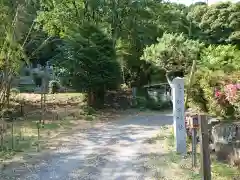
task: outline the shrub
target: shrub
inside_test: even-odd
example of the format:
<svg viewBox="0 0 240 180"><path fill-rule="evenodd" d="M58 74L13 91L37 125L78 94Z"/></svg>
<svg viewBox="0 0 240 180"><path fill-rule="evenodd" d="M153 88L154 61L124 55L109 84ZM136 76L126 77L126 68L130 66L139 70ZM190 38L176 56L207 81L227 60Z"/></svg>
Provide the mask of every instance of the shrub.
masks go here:
<svg viewBox="0 0 240 180"><path fill-rule="evenodd" d="M121 74L119 62L117 60L116 52L112 45L113 44L112 39L109 39L107 35L103 32L96 26L91 24L87 23L83 25L70 28L67 32L62 45L58 50L62 53L58 53L59 55L55 56L54 61L56 68L62 68L66 69L65 76L70 77L70 79L72 86L75 90L83 91L87 92L88 96L88 105L95 107L102 107L104 103L104 98L106 90L111 89L117 88L121 79Z"/></svg>
<svg viewBox="0 0 240 180"><path fill-rule="evenodd" d="M96 119L96 117L92 115L87 115L85 118L86 121L92 121Z"/></svg>
<svg viewBox="0 0 240 180"><path fill-rule="evenodd" d="M137 107L136 108L138 107L141 108L146 108L147 104L147 100L146 97L138 96L136 98L136 103L133 104L133 107Z"/></svg>
<svg viewBox="0 0 240 180"><path fill-rule="evenodd" d="M210 71L206 73L200 81L200 86L204 93L204 97L207 101L206 107L207 107L209 113L216 116L227 117L229 117L234 115L234 111L233 107L228 101L224 101L225 97L223 97L220 99L215 97L215 92L217 88L223 88L224 85L228 78L226 76L223 71L216 71L214 72Z"/></svg>
<svg viewBox="0 0 240 180"><path fill-rule="evenodd" d="M36 87L36 85L34 84L26 84L18 87L21 93L22 92L30 92L28 93L34 92L34 91Z"/></svg>
<svg viewBox="0 0 240 180"><path fill-rule="evenodd" d="M59 82L54 80L53 80L49 82L49 93L53 94L59 92L61 86Z"/></svg>
<svg viewBox="0 0 240 180"><path fill-rule="evenodd" d="M20 94L20 90L17 88L11 88L10 93L14 95Z"/></svg>
<svg viewBox="0 0 240 180"><path fill-rule="evenodd" d="M239 96L239 92L235 85L240 78L240 60L239 58L240 52L235 46L229 45L225 45L213 46L213 45L204 49L201 54L201 61L198 62L198 70L195 74L194 82L189 93L189 105L193 107L209 113L216 116L227 117L238 117L239 111L239 105L240 101Z"/></svg>
<svg viewBox="0 0 240 180"><path fill-rule="evenodd" d="M201 55L201 65L209 70L216 71L220 70L226 73L231 73L231 72L240 70L240 50L238 50L236 46L228 45L222 45L214 46L212 45L204 49Z"/></svg>
<svg viewBox="0 0 240 180"><path fill-rule="evenodd" d="M236 118L240 118L240 84L239 77L240 79L240 74L236 73L235 74L228 77L229 78L226 83L225 83L223 88L222 91L217 91L216 94L217 95L221 97L221 96L225 98L224 101L226 101L230 103L233 106L234 110L234 117Z"/></svg>
<svg viewBox="0 0 240 180"><path fill-rule="evenodd" d="M199 59L199 57L201 50L204 46L204 44L203 44L198 41L191 40L186 38L183 34L174 34L164 33L162 37L160 38L156 44L152 44L151 46L148 46L144 49L143 56L140 58L154 64L156 66L167 71L182 72L187 73L190 69L193 60Z"/></svg>
<svg viewBox="0 0 240 180"><path fill-rule="evenodd" d="M194 79L191 88L188 93L189 93L188 103L189 107L193 107L191 108L199 110L201 111L206 112L208 111L206 104L207 104L207 101L204 96L204 92L200 85L200 80L202 79L204 72L200 71L197 71L194 75ZM188 77L189 79L188 75L186 78L186 82L188 82ZM185 97L186 95L186 90L185 92ZM185 86L187 85L186 83ZM187 88L186 86L185 88Z"/></svg>
<svg viewBox="0 0 240 180"><path fill-rule="evenodd" d="M125 83L123 84L121 84L120 87L121 90L128 90L130 87Z"/></svg>
<svg viewBox="0 0 240 180"><path fill-rule="evenodd" d="M240 113L239 106L240 102L240 98L239 94L240 92L237 88L238 85L236 81L240 78L240 74L235 72L229 75L224 73L223 71L196 71L195 77L193 85L189 94L189 105L194 108L196 108L215 116L225 117L233 117L238 118Z"/></svg>
<svg viewBox="0 0 240 180"><path fill-rule="evenodd" d="M83 108L84 112L88 115L91 115L96 114L96 110L92 107L88 106L84 106Z"/></svg>

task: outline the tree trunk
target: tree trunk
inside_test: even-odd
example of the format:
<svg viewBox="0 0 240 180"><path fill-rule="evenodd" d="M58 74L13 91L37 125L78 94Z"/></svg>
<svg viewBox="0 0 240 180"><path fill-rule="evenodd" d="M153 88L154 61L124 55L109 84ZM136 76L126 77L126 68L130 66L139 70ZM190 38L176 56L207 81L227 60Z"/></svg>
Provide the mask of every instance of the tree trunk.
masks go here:
<svg viewBox="0 0 240 180"><path fill-rule="evenodd" d="M93 106L94 104L94 93L92 89L92 88L88 90L88 106Z"/></svg>
<svg viewBox="0 0 240 180"><path fill-rule="evenodd" d="M10 106L10 92L11 86L10 82L8 82L6 92L6 107L9 108Z"/></svg>
<svg viewBox="0 0 240 180"><path fill-rule="evenodd" d="M96 107L101 108L105 107L104 106L105 92L105 87L103 86L100 88L99 88L96 94L96 103L97 101Z"/></svg>
<svg viewBox="0 0 240 180"><path fill-rule="evenodd" d="M184 103L185 110L187 108L188 102L189 93L193 82L193 79L196 68L196 60L194 60L192 65L189 81L188 86L186 92L185 105Z"/></svg>
<svg viewBox="0 0 240 180"><path fill-rule="evenodd" d="M88 106L90 106L98 108L102 108L104 104L105 90L104 86L96 90L90 89L88 92Z"/></svg>

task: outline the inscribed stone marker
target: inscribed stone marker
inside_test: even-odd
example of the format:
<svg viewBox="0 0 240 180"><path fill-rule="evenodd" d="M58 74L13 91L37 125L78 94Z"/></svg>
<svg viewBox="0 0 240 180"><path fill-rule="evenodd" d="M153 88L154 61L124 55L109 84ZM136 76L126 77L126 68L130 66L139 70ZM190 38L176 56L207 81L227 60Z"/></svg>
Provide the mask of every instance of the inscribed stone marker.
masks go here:
<svg viewBox="0 0 240 180"><path fill-rule="evenodd" d="M175 138L176 150L178 153L185 154L186 152L186 136L185 119L184 100L184 79L179 77L178 77L174 79L173 78L172 85L173 105L173 118L174 132Z"/></svg>

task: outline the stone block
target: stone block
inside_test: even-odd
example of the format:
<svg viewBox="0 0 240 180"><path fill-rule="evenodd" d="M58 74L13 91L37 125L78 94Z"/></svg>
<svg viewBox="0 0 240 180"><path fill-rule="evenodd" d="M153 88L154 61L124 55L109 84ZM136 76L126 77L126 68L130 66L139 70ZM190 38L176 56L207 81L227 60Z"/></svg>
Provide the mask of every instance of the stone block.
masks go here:
<svg viewBox="0 0 240 180"><path fill-rule="evenodd" d="M226 161L232 165L240 167L240 122L236 122L234 123L221 123L213 126L211 131L212 139L213 146L216 153L218 159L222 161Z"/></svg>

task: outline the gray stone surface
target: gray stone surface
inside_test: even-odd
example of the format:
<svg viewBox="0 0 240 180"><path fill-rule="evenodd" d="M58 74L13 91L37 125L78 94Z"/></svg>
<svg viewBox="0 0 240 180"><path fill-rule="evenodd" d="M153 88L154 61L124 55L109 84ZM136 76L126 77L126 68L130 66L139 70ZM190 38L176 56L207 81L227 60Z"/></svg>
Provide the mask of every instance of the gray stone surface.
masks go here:
<svg viewBox="0 0 240 180"><path fill-rule="evenodd" d="M39 66L37 68L27 67L27 66L22 68L20 75L20 76L15 78L14 81L13 85L15 86L22 87L27 87L29 85L33 85L33 90L31 87L30 91L33 91L37 93L41 92L41 90L34 90L35 88L34 89L35 84L33 74L38 74L38 76L43 78L45 75L45 79L47 79L47 85L48 87L48 82L49 80L53 80L55 77L53 70L53 68L49 66L47 66L45 72L41 65L37 65ZM24 72L26 71L27 70L29 71L29 75L27 77Z"/></svg>
<svg viewBox="0 0 240 180"><path fill-rule="evenodd" d="M216 152L218 159L221 160L230 162L232 165L236 165L236 166L240 165L240 122L235 122L237 123L221 123L213 126L211 131L213 144L213 147Z"/></svg>
<svg viewBox="0 0 240 180"><path fill-rule="evenodd" d="M28 173L21 174L21 169L15 169L11 177L20 180L134 180L149 179L147 169L144 168L142 159L140 158L142 154L147 154L144 141L159 132L162 125L172 124L172 114L164 114L154 115L134 115L127 118L114 121L107 123L101 123L88 130L84 130L65 138L66 139L62 144L60 148L52 152L51 156L40 163L29 169Z"/></svg>
<svg viewBox="0 0 240 180"><path fill-rule="evenodd" d="M240 122L238 123L220 123L212 127L212 133L213 141L216 142L220 143L227 144L234 142L240 141Z"/></svg>

